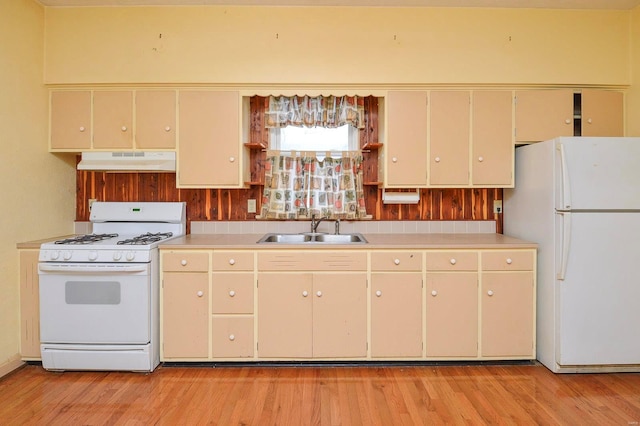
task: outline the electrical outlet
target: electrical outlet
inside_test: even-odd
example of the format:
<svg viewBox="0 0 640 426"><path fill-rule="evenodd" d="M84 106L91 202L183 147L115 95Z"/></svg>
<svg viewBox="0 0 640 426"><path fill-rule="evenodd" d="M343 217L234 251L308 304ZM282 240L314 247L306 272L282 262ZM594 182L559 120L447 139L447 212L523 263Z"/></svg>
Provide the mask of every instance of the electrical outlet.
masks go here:
<svg viewBox="0 0 640 426"><path fill-rule="evenodd" d="M248 199L247 210L248 213L256 213L257 206L256 205L256 200L254 199Z"/></svg>
<svg viewBox="0 0 640 426"><path fill-rule="evenodd" d="M493 205L493 212L498 214L503 212L502 205L502 200L494 200Z"/></svg>
<svg viewBox="0 0 640 426"><path fill-rule="evenodd" d="M88 200L88 207L90 212L93 204L93 203L97 201L97 199L93 199L93 198Z"/></svg>

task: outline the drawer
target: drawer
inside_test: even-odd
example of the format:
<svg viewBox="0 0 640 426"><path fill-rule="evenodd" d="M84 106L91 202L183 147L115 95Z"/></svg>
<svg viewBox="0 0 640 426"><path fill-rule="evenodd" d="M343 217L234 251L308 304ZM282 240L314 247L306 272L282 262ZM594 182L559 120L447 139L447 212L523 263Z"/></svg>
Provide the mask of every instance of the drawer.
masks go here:
<svg viewBox="0 0 640 426"><path fill-rule="evenodd" d="M455 252L428 252L426 255L426 270L445 271L476 271L478 268L478 257L477 252Z"/></svg>
<svg viewBox="0 0 640 426"><path fill-rule="evenodd" d="M367 268L367 253L363 251L361 252L346 252L336 251L332 252L322 251L311 252L307 251L285 251L277 252L258 252L258 271L294 271L298 270L311 271L365 271Z"/></svg>
<svg viewBox="0 0 640 426"><path fill-rule="evenodd" d="M372 271L422 271L422 255L420 251L401 252L392 252L371 252L371 267Z"/></svg>
<svg viewBox="0 0 640 426"><path fill-rule="evenodd" d="M495 251L482 251L482 270L502 271L511 270L516 270L529 271L534 269L534 252L527 250L497 250Z"/></svg>
<svg viewBox="0 0 640 426"><path fill-rule="evenodd" d="M254 303L254 273L240 273L214 272L212 275L212 312L215 314L249 314L253 313Z"/></svg>
<svg viewBox="0 0 640 426"><path fill-rule="evenodd" d="M212 259L212 267L214 271L253 271L254 267L254 252L234 251L214 251Z"/></svg>
<svg viewBox="0 0 640 426"><path fill-rule="evenodd" d="M253 316L243 316L225 317L213 316L212 321L212 356L216 358L230 358L253 357L254 332L254 321Z"/></svg>
<svg viewBox="0 0 640 426"><path fill-rule="evenodd" d="M177 251L175 252L164 252L162 256L162 265L163 271L171 271L175 272L180 271L192 272L196 271L201 272L207 272L209 269L209 252L199 252Z"/></svg>

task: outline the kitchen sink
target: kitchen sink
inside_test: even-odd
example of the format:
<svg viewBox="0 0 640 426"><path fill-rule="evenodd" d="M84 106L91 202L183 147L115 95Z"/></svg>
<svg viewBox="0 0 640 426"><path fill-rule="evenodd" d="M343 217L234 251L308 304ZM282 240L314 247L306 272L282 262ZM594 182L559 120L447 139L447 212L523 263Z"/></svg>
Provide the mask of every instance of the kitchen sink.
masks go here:
<svg viewBox="0 0 640 426"><path fill-rule="evenodd" d="M358 233L348 234L332 234L314 233L286 234L270 233L264 235L257 243L286 244L363 244L368 242L363 235Z"/></svg>

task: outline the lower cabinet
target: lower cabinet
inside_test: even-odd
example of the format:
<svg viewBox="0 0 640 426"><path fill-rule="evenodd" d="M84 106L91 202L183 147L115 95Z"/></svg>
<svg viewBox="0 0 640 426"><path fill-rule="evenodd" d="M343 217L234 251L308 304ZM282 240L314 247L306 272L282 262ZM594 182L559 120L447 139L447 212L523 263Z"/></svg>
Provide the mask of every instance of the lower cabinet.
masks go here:
<svg viewBox="0 0 640 426"><path fill-rule="evenodd" d="M39 250L20 250L20 352L23 360L41 360L40 341L39 314L39 287L38 262Z"/></svg>

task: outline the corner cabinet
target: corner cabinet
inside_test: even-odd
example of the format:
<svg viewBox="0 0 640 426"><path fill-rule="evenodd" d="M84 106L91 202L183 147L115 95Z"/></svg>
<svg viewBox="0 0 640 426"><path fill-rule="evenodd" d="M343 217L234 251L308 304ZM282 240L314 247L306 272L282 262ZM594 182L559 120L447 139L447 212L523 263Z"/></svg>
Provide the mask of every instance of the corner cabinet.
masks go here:
<svg viewBox="0 0 640 426"><path fill-rule="evenodd" d="M535 359L535 284L536 248L484 249L349 249L336 247L329 250L261 249L161 249L161 360L168 362L225 362L314 360L369 361L411 360L418 361Z"/></svg>
<svg viewBox="0 0 640 426"><path fill-rule="evenodd" d="M177 187L182 188L195 188L220 187L231 188L244 186L244 182L249 180L247 174L243 169L248 151L241 142L241 97L238 91L180 90L179 95L179 124L177 158Z"/></svg>

